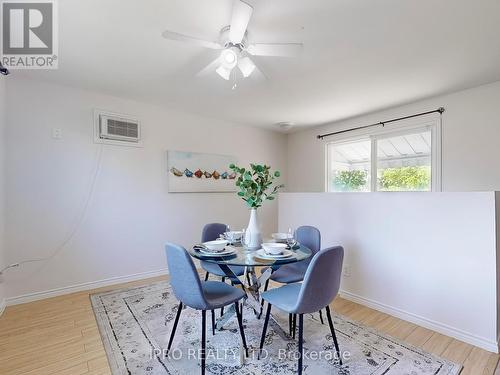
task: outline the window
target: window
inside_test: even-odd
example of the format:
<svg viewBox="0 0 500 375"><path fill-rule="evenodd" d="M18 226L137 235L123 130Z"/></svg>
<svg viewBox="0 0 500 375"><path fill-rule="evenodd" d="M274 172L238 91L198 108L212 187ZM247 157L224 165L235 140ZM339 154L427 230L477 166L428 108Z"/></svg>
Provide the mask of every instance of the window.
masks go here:
<svg viewBox="0 0 500 375"><path fill-rule="evenodd" d="M431 191L431 131L425 130L417 133L381 138L376 141L377 147L377 190L382 191Z"/></svg>
<svg viewBox="0 0 500 375"><path fill-rule="evenodd" d="M370 191L371 181L371 165L370 161L371 155L371 143L370 139L359 139L340 143L332 144L333 147L329 147L329 159L332 167L330 176L328 180L329 184L329 191Z"/></svg>
<svg viewBox="0 0 500 375"><path fill-rule="evenodd" d="M440 191L440 119L431 119L420 123L402 124L371 129L369 133L360 133L349 138L335 140L327 144L327 191L336 192L402 191Z"/></svg>

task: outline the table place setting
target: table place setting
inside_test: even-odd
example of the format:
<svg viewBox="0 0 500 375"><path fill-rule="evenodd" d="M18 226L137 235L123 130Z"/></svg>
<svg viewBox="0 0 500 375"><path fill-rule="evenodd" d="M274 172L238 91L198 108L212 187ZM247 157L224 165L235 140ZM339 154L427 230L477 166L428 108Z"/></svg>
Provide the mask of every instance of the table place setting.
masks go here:
<svg viewBox="0 0 500 375"><path fill-rule="evenodd" d="M300 245L297 241L291 229L286 233L272 233L271 237L268 241L261 244L260 248L256 249L246 248L245 243L246 231L230 231L227 225L228 230L220 235L219 239L193 245L193 249L199 256L208 258L227 257L234 256L238 252L242 252L251 257L266 260L272 260L277 261L292 258L296 255L295 250L300 249Z"/></svg>
<svg viewBox="0 0 500 375"><path fill-rule="evenodd" d="M229 227L229 225L227 225L227 231L222 234L221 238L226 240L230 243L228 244L233 244L239 242L241 243L243 238L245 234L245 230L237 231L231 231Z"/></svg>
<svg viewBox="0 0 500 375"><path fill-rule="evenodd" d="M233 255L237 249L233 246L226 240L213 240L215 241L210 241L203 243L194 245L192 249L200 253L200 255L209 257L226 256Z"/></svg>
<svg viewBox="0 0 500 375"><path fill-rule="evenodd" d="M256 256L260 258L271 259L275 259L277 260L294 256L294 252L290 250L286 244L280 243L271 242L262 244L262 249L260 249L255 252Z"/></svg>

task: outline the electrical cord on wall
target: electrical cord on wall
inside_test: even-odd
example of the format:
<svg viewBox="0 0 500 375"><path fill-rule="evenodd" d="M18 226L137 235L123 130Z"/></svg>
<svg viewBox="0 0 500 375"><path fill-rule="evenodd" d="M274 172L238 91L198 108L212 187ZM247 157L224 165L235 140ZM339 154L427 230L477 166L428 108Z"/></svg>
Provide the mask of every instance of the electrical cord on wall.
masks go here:
<svg viewBox="0 0 500 375"><path fill-rule="evenodd" d="M98 150L96 165L91 178L89 190L85 199L83 208L73 228L66 237L63 241L56 249L52 254L47 257L40 258L36 258L20 261L9 265L0 270L0 276L7 270L12 268L16 268L24 264L42 262L48 261L56 257L66 246L74 237L78 231L85 217L89 207L91 199L93 195L98 175L100 170L103 150L103 144L100 144Z"/></svg>

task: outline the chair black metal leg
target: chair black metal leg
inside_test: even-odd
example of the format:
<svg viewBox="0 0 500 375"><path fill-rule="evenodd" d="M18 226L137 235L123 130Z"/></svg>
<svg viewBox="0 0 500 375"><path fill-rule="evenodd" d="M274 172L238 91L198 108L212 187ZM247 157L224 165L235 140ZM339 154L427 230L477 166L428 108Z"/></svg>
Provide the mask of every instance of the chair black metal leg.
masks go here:
<svg viewBox="0 0 500 375"><path fill-rule="evenodd" d="M205 281L208 281L209 277L209 272L206 272L205 277Z"/></svg>
<svg viewBox="0 0 500 375"><path fill-rule="evenodd" d="M299 342L298 349L299 353L298 362L298 375L302 375L303 361L303 314L299 314Z"/></svg>
<svg viewBox="0 0 500 375"><path fill-rule="evenodd" d="M293 314L292 332L292 338L295 339L296 335L296 330L297 326L296 322L297 314Z"/></svg>
<svg viewBox="0 0 500 375"><path fill-rule="evenodd" d="M248 349L247 345L246 340L243 323L242 311L240 311L239 304L239 302L235 302L235 306L237 317L240 333L240 334L242 338L243 344L245 351L245 356L248 357Z"/></svg>
<svg viewBox="0 0 500 375"><path fill-rule="evenodd" d="M180 316L183 308L183 305L181 301L178 306L178 308L174 322L174 326L173 326L169 341L167 349L167 353L170 351L175 334Z"/></svg>
<svg viewBox="0 0 500 375"><path fill-rule="evenodd" d="M212 334L215 335L215 311L213 310L211 310L211 314L212 328Z"/></svg>
<svg viewBox="0 0 500 375"><path fill-rule="evenodd" d="M202 310L202 333L201 346L202 344L201 351L201 375L205 375L206 355L206 310Z"/></svg>
<svg viewBox="0 0 500 375"><path fill-rule="evenodd" d="M322 311L321 309L319 312L319 313L321 324L324 324L323 316Z"/></svg>
<svg viewBox="0 0 500 375"><path fill-rule="evenodd" d="M248 285L249 286L251 285L250 274L249 272L246 272L246 277Z"/></svg>
<svg viewBox="0 0 500 375"><path fill-rule="evenodd" d="M261 339L258 356L258 359L260 359L260 354L263 348L268 325L270 316L271 310L272 305L268 303L268 305L265 320L262 334Z"/></svg>
<svg viewBox="0 0 500 375"><path fill-rule="evenodd" d="M342 365L342 361L341 357L338 343L334 327L329 306L326 307L327 316L332 336L339 361L340 365Z"/></svg>
<svg viewBox="0 0 500 375"><path fill-rule="evenodd" d="M264 300L262 298L261 301L261 308L258 318L259 319L261 318L263 311L264 304ZM268 289L269 285L269 279L267 279L264 287L264 291L265 293Z"/></svg>
<svg viewBox="0 0 500 375"><path fill-rule="evenodd" d="M289 335L292 336L292 331L293 327L292 320L292 314L288 314L289 322Z"/></svg>
<svg viewBox="0 0 500 375"><path fill-rule="evenodd" d="M220 310L220 316L222 317L224 313L224 308L223 306ZM222 277L222 282L225 283L226 279L226 277Z"/></svg>

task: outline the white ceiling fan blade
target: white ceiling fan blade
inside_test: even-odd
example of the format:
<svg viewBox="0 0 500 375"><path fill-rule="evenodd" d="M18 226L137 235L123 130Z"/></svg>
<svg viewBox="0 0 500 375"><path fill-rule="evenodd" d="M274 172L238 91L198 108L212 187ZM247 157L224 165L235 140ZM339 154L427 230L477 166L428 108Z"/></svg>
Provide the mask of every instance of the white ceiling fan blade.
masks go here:
<svg viewBox="0 0 500 375"><path fill-rule="evenodd" d="M245 34L249 22L253 11L253 7L246 3L240 0L234 0L233 2L232 17L230 26L229 37L230 41L235 44L241 43Z"/></svg>
<svg viewBox="0 0 500 375"><path fill-rule="evenodd" d="M207 48L214 49L222 49L222 46L218 43L204 40L189 36L171 31L166 30L161 34L165 39L178 41L190 43Z"/></svg>
<svg viewBox="0 0 500 375"><path fill-rule="evenodd" d="M250 54L258 56L266 56L289 57L294 57L298 56L302 53L303 47L303 43L277 43L273 44L257 43L249 46L247 50Z"/></svg>
<svg viewBox="0 0 500 375"><path fill-rule="evenodd" d="M220 65L220 57L218 57L210 63L204 68L199 72L195 75L198 77L202 77L210 74L216 71L216 70Z"/></svg>

